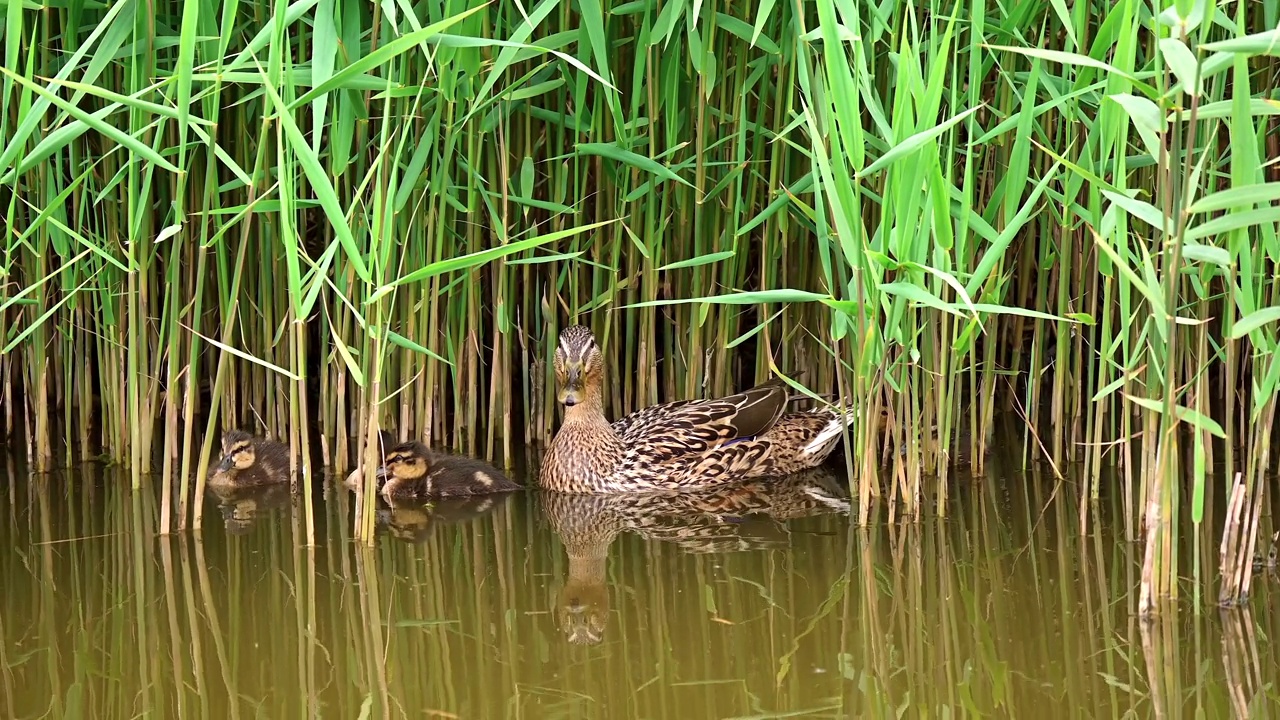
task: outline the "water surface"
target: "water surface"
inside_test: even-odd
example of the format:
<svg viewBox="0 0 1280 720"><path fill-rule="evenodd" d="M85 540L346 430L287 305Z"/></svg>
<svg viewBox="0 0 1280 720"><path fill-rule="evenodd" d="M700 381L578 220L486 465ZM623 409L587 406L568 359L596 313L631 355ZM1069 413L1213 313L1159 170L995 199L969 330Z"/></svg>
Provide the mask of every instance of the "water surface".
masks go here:
<svg viewBox="0 0 1280 720"><path fill-rule="evenodd" d="M301 510L285 492L220 504L210 496L202 534L158 537L158 491L131 493L124 472L93 466L31 476L10 453L0 470L0 715L15 718L357 718L1176 717L1275 717L1280 698L1274 577L1260 576L1245 610L1191 612L1193 545L1186 544L1182 610L1150 626L1133 618L1141 559L1137 544L1126 541L1119 497L1099 500L1082 535L1077 485L994 461L986 479L954 478L945 518L888 524L883 510L870 526L858 527L822 489L844 481L838 474L793 482L780 490L686 500L615 500L530 493L433 507L380 505L379 539L371 549L352 543L353 496L340 487L316 490L317 545L305 548ZM1199 547L1206 576L1200 591L1213 597L1214 542Z"/></svg>

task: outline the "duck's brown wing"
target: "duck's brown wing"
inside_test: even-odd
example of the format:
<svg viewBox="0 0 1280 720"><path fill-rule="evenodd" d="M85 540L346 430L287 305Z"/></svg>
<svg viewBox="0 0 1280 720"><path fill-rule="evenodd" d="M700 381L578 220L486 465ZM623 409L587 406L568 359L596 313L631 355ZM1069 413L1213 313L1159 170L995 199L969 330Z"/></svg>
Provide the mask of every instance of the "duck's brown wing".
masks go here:
<svg viewBox="0 0 1280 720"><path fill-rule="evenodd" d="M664 448L673 455L689 452L702 452L757 437L775 424L785 409L788 397L785 385L780 381L771 381L736 394L715 399L682 401L646 409L625 418L614 426L616 433L620 423L624 431L618 433L625 443L654 451Z"/></svg>

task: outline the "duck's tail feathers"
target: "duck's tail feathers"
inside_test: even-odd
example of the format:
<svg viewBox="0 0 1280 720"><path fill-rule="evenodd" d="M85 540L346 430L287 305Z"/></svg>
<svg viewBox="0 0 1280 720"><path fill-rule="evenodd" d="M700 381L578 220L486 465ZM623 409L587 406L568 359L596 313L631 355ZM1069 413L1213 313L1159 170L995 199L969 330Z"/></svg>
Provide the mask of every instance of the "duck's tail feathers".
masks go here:
<svg viewBox="0 0 1280 720"><path fill-rule="evenodd" d="M838 412L832 411L833 417L805 447L801 453L806 456L828 453L834 446L836 439L840 437L847 421L845 416Z"/></svg>
<svg viewBox="0 0 1280 720"><path fill-rule="evenodd" d="M851 503L843 498L828 493L817 487L810 486L803 489L803 493L827 507L841 514L849 514L851 511Z"/></svg>

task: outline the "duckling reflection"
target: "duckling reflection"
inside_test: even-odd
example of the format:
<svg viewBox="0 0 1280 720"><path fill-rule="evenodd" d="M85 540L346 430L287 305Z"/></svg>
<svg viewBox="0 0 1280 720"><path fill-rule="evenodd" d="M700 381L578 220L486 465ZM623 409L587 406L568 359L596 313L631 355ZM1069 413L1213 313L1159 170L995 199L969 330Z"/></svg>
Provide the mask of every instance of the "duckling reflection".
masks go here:
<svg viewBox="0 0 1280 720"><path fill-rule="evenodd" d="M443 524L460 524L470 522L494 513L508 501L513 494L505 493L492 495L446 498L428 501L418 499L386 498L386 507L380 507L377 512L377 520L393 538L415 544L425 542L436 526Z"/></svg>
<svg viewBox="0 0 1280 720"><path fill-rule="evenodd" d="M288 448L281 443L252 435L240 430L228 430L223 434L221 442L222 455L218 464L210 470L206 486L243 488L289 482L290 463Z"/></svg>
<svg viewBox="0 0 1280 720"><path fill-rule="evenodd" d="M728 486L691 491L616 495L577 495L543 491L538 494L544 511L568 555L568 576L559 596L555 615L558 627L569 644L594 645L602 641L609 611L609 591L605 580L608 548L621 532L630 531L650 540L672 542L688 553L723 553L757 550L786 543L788 532L781 522L805 517L850 512L849 496L832 471L819 467L779 479L758 479ZM760 530L757 521L766 529L776 529L774 536Z"/></svg>
<svg viewBox="0 0 1280 720"><path fill-rule="evenodd" d="M1271 537L1269 542L1270 548L1264 555L1264 550L1260 548L1256 550L1253 559L1253 566L1254 570L1265 569L1275 575L1280 567L1280 531L1276 531Z"/></svg>
<svg viewBox="0 0 1280 720"><path fill-rule="evenodd" d="M243 535L273 511L287 506L292 498L288 484L276 483L274 484L240 487L225 485L210 485L206 490L216 499L227 531L232 534Z"/></svg>

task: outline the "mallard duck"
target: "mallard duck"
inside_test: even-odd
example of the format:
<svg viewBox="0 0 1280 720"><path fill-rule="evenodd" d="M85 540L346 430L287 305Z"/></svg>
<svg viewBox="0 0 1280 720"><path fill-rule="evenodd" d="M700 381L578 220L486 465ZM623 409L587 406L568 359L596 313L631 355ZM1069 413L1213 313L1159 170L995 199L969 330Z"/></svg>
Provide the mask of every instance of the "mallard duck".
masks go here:
<svg viewBox="0 0 1280 720"><path fill-rule="evenodd" d="M286 446L278 442L254 436L241 430L229 430L224 433L221 440L222 456L219 463L210 472L207 484L216 487L246 487L289 482L290 476L289 450Z"/></svg>
<svg viewBox="0 0 1280 720"><path fill-rule="evenodd" d="M377 476L382 484L381 492L385 498L444 497L470 496L514 491L522 488L488 463L473 458L433 452L420 442L408 441L387 450L385 463L377 470Z"/></svg>
<svg viewBox="0 0 1280 720"><path fill-rule="evenodd" d="M597 644L602 641L609 610L609 594L606 578L608 548L621 532L632 532L648 540L673 543L690 554L754 551L786 543L790 533L781 523L798 518L850 512L849 495L834 474L822 467L777 479L762 479L693 490L607 495L566 494L552 491L539 493L540 504L568 555L568 576L560 592L555 617L565 640L572 644ZM779 533L766 534L742 520L757 517L776 524Z"/></svg>
<svg viewBox="0 0 1280 720"><path fill-rule="evenodd" d="M618 493L706 487L753 478L782 476L821 465L837 446L845 422L841 414L828 410L784 413L789 394L785 384L776 379L731 396L706 400L685 400L650 406L609 423L602 410L604 362L593 335L587 328L576 324L562 331L554 356L554 367L559 387L558 401L565 407L564 421L547 451L540 474L541 487L568 493Z"/></svg>

